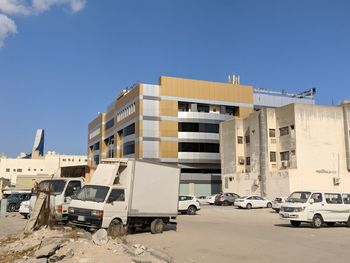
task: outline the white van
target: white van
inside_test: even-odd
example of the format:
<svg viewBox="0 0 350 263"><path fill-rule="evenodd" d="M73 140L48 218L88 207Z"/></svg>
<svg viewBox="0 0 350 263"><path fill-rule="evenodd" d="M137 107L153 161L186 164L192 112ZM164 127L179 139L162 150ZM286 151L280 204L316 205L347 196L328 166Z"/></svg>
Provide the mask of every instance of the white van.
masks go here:
<svg viewBox="0 0 350 263"><path fill-rule="evenodd" d="M174 166L153 163L139 160L127 159L107 159L107 161L102 160L95 171L89 184L85 185L73 199L70 204L68 217L71 224L90 228L106 228L111 236L116 236L124 232L124 228L129 228L134 230L138 227L144 228L149 226L152 233L162 233L165 224L172 223L171 220L175 220L178 213L178 197L179 191L180 169Z"/></svg>
<svg viewBox="0 0 350 263"><path fill-rule="evenodd" d="M280 219L289 220L292 226L298 227L303 222L311 223L313 228L320 228L325 222L328 226L332 226L338 223L344 223L350 228L350 193L342 193L334 191L298 191L292 193L281 207L280 213Z"/></svg>
<svg viewBox="0 0 350 263"><path fill-rule="evenodd" d="M37 190L42 191L48 191L49 188L51 188L51 192L50 205L53 212L54 218L57 221L68 221L68 208L73 196L84 186L84 179L79 177L77 178L71 177L73 178L56 178L48 180L44 180L39 183L37 189L33 190L29 206L29 216L30 216L34 207L35 203L37 199Z"/></svg>

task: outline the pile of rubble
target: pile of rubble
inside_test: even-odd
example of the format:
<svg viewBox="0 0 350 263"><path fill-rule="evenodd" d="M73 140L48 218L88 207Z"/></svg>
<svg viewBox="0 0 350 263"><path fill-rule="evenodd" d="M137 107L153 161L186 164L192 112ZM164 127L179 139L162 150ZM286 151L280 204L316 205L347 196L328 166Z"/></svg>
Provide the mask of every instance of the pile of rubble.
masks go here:
<svg viewBox="0 0 350 263"><path fill-rule="evenodd" d="M173 262L172 258L163 252L153 249L149 249L139 244L133 245L127 244L124 238L119 238L113 239L107 235L106 230L101 229L93 234L79 229L73 229L70 227L62 227L58 229L50 229L43 226L40 230L36 231L29 235L22 234L18 236L14 236L0 240L0 262L31 263L61 262L64 263L68 262L85 263L94 262L92 263L103 262L130 262L141 263L152 262L156 263Z"/></svg>

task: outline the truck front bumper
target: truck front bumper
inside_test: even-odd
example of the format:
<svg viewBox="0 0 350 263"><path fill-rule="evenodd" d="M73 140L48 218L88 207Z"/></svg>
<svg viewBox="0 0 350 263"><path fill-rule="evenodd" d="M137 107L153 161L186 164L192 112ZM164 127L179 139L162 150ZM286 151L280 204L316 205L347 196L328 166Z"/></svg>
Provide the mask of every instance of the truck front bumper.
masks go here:
<svg viewBox="0 0 350 263"><path fill-rule="evenodd" d="M88 227L93 228L97 228L97 229L101 228L102 224L102 217L94 216L89 216L85 215L83 216L75 214L68 214L68 219L69 223L74 225Z"/></svg>

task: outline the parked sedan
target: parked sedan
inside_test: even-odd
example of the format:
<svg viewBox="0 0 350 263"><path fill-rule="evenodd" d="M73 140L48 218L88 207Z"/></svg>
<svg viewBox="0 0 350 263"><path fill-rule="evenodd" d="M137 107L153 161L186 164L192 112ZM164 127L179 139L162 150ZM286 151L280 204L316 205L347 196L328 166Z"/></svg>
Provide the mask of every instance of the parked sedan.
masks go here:
<svg viewBox="0 0 350 263"><path fill-rule="evenodd" d="M183 196L179 196L179 200L178 211L182 214L195 215L198 210L200 210L200 205L198 201L195 196L189 195L181 195Z"/></svg>
<svg viewBox="0 0 350 263"><path fill-rule="evenodd" d="M22 201L25 201L30 199L31 195L30 193L11 193L7 198L7 211L9 212L13 212L18 211L19 208Z"/></svg>
<svg viewBox="0 0 350 263"><path fill-rule="evenodd" d="M278 213L280 212L281 206L286 200L286 198L282 197L277 197L273 202L272 209L274 210Z"/></svg>
<svg viewBox="0 0 350 263"><path fill-rule="evenodd" d="M222 193L217 195L216 194L215 201L215 205L221 205L225 206L230 205L234 205L235 200L240 197L238 196L240 195L233 193Z"/></svg>
<svg viewBox="0 0 350 263"><path fill-rule="evenodd" d="M28 200L21 202L19 210L19 213L26 218L26 219L30 217L30 201Z"/></svg>
<svg viewBox="0 0 350 263"><path fill-rule="evenodd" d="M263 207L271 208L272 206L272 202L269 200L259 196L244 196L246 197L237 198L235 201L234 205L238 207L239 208L245 208L249 209L254 208L265 208Z"/></svg>

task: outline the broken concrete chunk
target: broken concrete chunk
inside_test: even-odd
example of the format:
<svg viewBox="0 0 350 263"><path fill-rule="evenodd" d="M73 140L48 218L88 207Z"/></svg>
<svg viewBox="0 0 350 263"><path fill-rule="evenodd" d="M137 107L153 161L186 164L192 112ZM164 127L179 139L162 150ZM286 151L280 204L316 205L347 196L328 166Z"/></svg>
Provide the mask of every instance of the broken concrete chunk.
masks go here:
<svg viewBox="0 0 350 263"><path fill-rule="evenodd" d="M60 242L56 242L42 247L38 250L34 254L36 258L44 258L49 257L54 254L56 250L57 250L61 247L61 243Z"/></svg>
<svg viewBox="0 0 350 263"><path fill-rule="evenodd" d="M94 243L95 244L101 246L107 244L108 240L108 235L106 230L104 229L100 229L94 233L92 237L92 239Z"/></svg>
<svg viewBox="0 0 350 263"><path fill-rule="evenodd" d="M161 251L154 249L149 249L148 252L150 252L151 255L155 257L168 263L173 263L174 261L172 257L165 253Z"/></svg>

